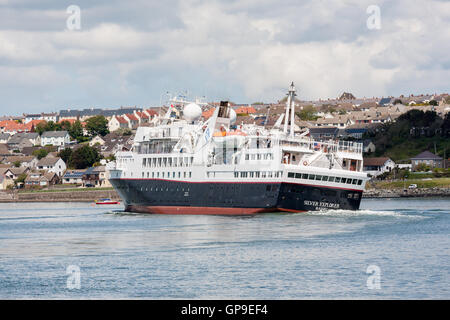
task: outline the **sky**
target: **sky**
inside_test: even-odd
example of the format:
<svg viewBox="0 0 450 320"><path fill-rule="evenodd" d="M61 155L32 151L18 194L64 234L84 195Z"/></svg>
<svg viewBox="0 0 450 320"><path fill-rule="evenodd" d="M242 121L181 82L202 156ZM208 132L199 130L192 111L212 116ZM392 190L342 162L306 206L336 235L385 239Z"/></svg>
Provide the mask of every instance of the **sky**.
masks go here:
<svg viewBox="0 0 450 320"><path fill-rule="evenodd" d="M149 107L158 105L170 95L183 94L192 99L205 96L208 101L229 100L237 103L274 102L286 95L289 84L294 80L300 100L335 98L345 91L359 98L450 92L450 1L424 0L284 0L227 0L219 1L181 0L131 0L127 1L111 0L88 1L84 0L0 0L0 115L58 111L62 109L103 108L117 108L121 106ZM72 8L79 8L79 15Z"/></svg>

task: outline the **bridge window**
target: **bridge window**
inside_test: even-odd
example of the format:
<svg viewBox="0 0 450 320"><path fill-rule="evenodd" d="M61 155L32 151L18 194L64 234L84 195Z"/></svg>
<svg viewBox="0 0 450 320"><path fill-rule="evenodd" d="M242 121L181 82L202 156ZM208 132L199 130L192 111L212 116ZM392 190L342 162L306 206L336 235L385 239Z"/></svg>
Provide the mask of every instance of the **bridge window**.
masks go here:
<svg viewBox="0 0 450 320"><path fill-rule="evenodd" d="M294 178L295 177L295 173L292 172L288 172L288 178Z"/></svg>
<svg viewBox="0 0 450 320"><path fill-rule="evenodd" d="M328 181L328 176L323 176L322 179L322 181Z"/></svg>
<svg viewBox="0 0 450 320"><path fill-rule="evenodd" d="M314 180L315 179L315 175L313 174L309 174L309 180Z"/></svg>
<svg viewBox="0 0 450 320"><path fill-rule="evenodd" d="M358 180L358 183L356 184L361 185L362 184L362 180Z"/></svg>
<svg viewBox="0 0 450 320"><path fill-rule="evenodd" d="M341 183L344 183L342 184L346 183L347 179L348 178L341 178Z"/></svg>
<svg viewBox="0 0 450 320"><path fill-rule="evenodd" d="M316 175L315 180L316 180L320 181L322 178L322 176L320 175Z"/></svg>
<svg viewBox="0 0 450 320"><path fill-rule="evenodd" d="M352 184L357 184L358 179L353 179Z"/></svg>
<svg viewBox="0 0 450 320"><path fill-rule="evenodd" d="M303 173L301 178L306 180L307 178L308 180L308 174Z"/></svg>
<svg viewBox="0 0 450 320"><path fill-rule="evenodd" d="M336 177L330 176L328 180L330 182L334 182L335 178Z"/></svg>

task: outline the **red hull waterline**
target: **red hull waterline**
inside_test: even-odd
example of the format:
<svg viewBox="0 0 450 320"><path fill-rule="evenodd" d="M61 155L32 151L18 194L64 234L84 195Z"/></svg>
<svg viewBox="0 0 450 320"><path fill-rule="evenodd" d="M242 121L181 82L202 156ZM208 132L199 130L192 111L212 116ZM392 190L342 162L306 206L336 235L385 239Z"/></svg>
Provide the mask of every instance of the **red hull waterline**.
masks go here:
<svg viewBox="0 0 450 320"><path fill-rule="evenodd" d="M126 211L136 212L141 213L160 214L185 215L252 215L260 213L264 213L280 211L284 211L283 209L277 208L238 208L216 207L212 207L170 206L138 206L130 205L132 206L127 206ZM306 212L304 211L299 211L289 210L289 212Z"/></svg>
<svg viewBox="0 0 450 320"><path fill-rule="evenodd" d="M120 204L120 202L104 202L102 203L96 203L96 205L109 205L116 204Z"/></svg>

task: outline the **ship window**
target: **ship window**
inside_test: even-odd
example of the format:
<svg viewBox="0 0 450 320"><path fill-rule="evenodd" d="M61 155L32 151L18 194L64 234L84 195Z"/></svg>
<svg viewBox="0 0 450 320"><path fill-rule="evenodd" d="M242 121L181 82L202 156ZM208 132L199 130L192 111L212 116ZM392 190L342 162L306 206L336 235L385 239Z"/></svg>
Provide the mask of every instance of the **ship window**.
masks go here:
<svg viewBox="0 0 450 320"><path fill-rule="evenodd" d="M353 179L352 185L353 184L357 184L358 179L357 181L357 179Z"/></svg>
<svg viewBox="0 0 450 320"><path fill-rule="evenodd" d="M170 172L167 172L167 178L170 178Z"/></svg>
<svg viewBox="0 0 450 320"><path fill-rule="evenodd" d="M347 184L352 184L352 179L348 178L347 180Z"/></svg>
<svg viewBox="0 0 450 320"><path fill-rule="evenodd" d="M146 158L143 158L142 161L143 168L144 167L146 166Z"/></svg>
<svg viewBox="0 0 450 320"><path fill-rule="evenodd" d="M260 177L260 172L258 171L256 172L255 173L255 177L258 178Z"/></svg>
<svg viewBox="0 0 450 320"><path fill-rule="evenodd" d="M271 171L268 172L268 177L271 178L273 177L273 172Z"/></svg>
<svg viewBox="0 0 450 320"><path fill-rule="evenodd" d="M168 165L168 166L172 166L172 158L168 158L168 163L167 161Z"/></svg>
<svg viewBox="0 0 450 320"><path fill-rule="evenodd" d="M336 183L340 183L341 179L340 177L336 177L335 180Z"/></svg>
<svg viewBox="0 0 450 320"><path fill-rule="evenodd" d="M144 178L144 172L142 172L142 178Z"/></svg>
<svg viewBox="0 0 450 320"><path fill-rule="evenodd" d="M193 177L192 176L192 172L189 172L189 178Z"/></svg>
<svg viewBox="0 0 450 320"><path fill-rule="evenodd" d="M254 172L250 172L250 177L253 178L254 176Z"/></svg>
<svg viewBox="0 0 450 320"><path fill-rule="evenodd" d="M348 199L352 198L352 193L348 193L347 198L350 198Z"/></svg>
<svg viewBox="0 0 450 320"><path fill-rule="evenodd" d="M288 172L288 178L294 178L295 177L295 173L292 172Z"/></svg>
<svg viewBox="0 0 450 320"><path fill-rule="evenodd" d="M184 178L186 178L186 172L184 172Z"/></svg>
<svg viewBox="0 0 450 320"><path fill-rule="evenodd" d="M315 175L313 174L309 174L309 180L314 180L315 179Z"/></svg>
<svg viewBox="0 0 450 320"><path fill-rule="evenodd" d="M360 197L359 193L355 193L353 197L355 198L353 199L359 199L359 195Z"/></svg>
<svg viewBox="0 0 450 320"><path fill-rule="evenodd" d="M257 160L261 160L261 154L257 154Z"/></svg>
<svg viewBox="0 0 450 320"><path fill-rule="evenodd" d="M361 185L362 184L362 180L358 180L358 183L356 184Z"/></svg>
<svg viewBox="0 0 450 320"><path fill-rule="evenodd" d="M346 180L346 178L341 178L341 183L346 183L347 178Z"/></svg>
<svg viewBox="0 0 450 320"><path fill-rule="evenodd" d="M160 174L161 173L157 172L157 176L159 179Z"/></svg>
<svg viewBox="0 0 450 320"><path fill-rule="evenodd" d="M246 154L245 156L245 160L249 160L250 158L249 159L249 154Z"/></svg>
<svg viewBox="0 0 450 320"><path fill-rule="evenodd" d="M295 173L295 178L300 179L301 177L301 173Z"/></svg>
<svg viewBox="0 0 450 320"><path fill-rule="evenodd" d="M320 181L322 178L322 176L320 175L316 175L315 181L316 180Z"/></svg>
<svg viewBox="0 0 450 320"><path fill-rule="evenodd" d="M302 179L308 179L308 174L303 173L302 175Z"/></svg>
<svg viewBox="0 0 450 320"><path fill-rule="evenodd" d="M251 160L255 160L256 159L256 155L254 154L251 155Z"/></svg>
<svg viewBox="0 0 450 320"><path fill-rule="evenodd" d="M154 172L152 172L152 178L154 178Z"/></svg>
<svg viewBox="0 0 450 320"><path fill-rule="evenodd" d="M328 176L323 176L322 179L322 181L327 181L328 180Z"/></svg>
<svg viewBox="0 0 450 320"><path fill-rule="evenodd" d="M261 175L262 178L266 178L266 173L267 172L263 171L262 170Z"/></svg>
<svg viewBox="0 0 450 320"><path fill-rule="evenodd" d="M176 174L174 171L172 177L175 178L175 174Z"/></svg>
<svg viewBox="0 0 450 320"><path fill-rule="evenodd" d="M236 179L239 175L239 172L234 172L234 176Z"/></svg>
<svg viewBox="0 0 450 320"><path fill-rule="evenodd" d="M181 172L178 172L178 178L182 177L181 176Z"/></svg>
<svg viewBox="0 0 450 320"><path fill-rule="evenodd" d="M334 182L335 178L335 177L330 176L328 181L330 182Z"/></svg>

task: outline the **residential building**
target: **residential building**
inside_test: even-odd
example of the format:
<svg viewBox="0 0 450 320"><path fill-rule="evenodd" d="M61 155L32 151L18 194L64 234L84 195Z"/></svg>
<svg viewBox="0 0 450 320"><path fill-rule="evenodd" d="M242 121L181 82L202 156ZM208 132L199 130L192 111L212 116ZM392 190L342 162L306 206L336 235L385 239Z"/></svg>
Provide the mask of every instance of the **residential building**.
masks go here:
<svg viewBox="0 0 450 320"><path fill-rule="evenodd" d="M56 173L50 172L43 173L41 172L32 172L27 175L27 177L25 180L25 188L42 187L47 187L51 185L54 185L59 183L59 178Z"/></svg>
<svg viewBox="0 0 450 320"><path fill-rule="evenodd" d="M0 133L0 144L6 144L10 138L12 136L8 133Z"/></svg>
<svg viewBox="0 0 450 320"><path fill-rule="evenodd" d="M36 167L38 160L35 156L17 156L12 155L4 157L3 158L2 163L8 165L13 166L17 163L20 163L20 167L27 167L32 169Z"/></svg>
<svg viewBox="0 0 450 320"><path fill-rule="evenodd" d="M105 140L99 135L98 135L93 138L92 139L89 143L89 144L91 147L95 145L103 145L105 144Z"/></svg>
<svg viewBox="0 0 450 320"><path fill-rule="evenodd" d="M44 146L48 145L65 147L65 145L70 143L70 136L68 132L66 131L45 131L41 136L41 145Z"/></svg>
<svg viewBox="0 0 450 320"><path fill-rule="evenodd" d="M394 161L387 157L377 157L375 158L364 158L363 161L363 171L368 173L370 175L375 177L380 175L386 172L390 172L396 165Z"/></svg>
<svg viewBox="0 0 450 320"><path fill-rule="evenodd" d="M428 151L425 151L411 158L410 158L412 166L412 170L415 171L417 167L421 164L424 164L432 168L443 168L443 158L432 153Z"/></svg>
<svg viewBox="0 0 450 320"><path fill-rule="evenodd" d="M124 117L118 116L113 116L108 123L108 128L110 132L113 132L119 129L131 129L129 123Z"/></svg>
<svg viewBox="0 0 450 320"><path fill-rule="evenodd" d="M83 175L85 171L86 170L69 170L71 171L66 171L62 179L62 183L65 184L75 184L82 185L83 183Z"/></svg>
<svg viewBox="0 0 450 320"><path fill-rule="evenodd" d="M311 137L315 140L325 140L336 139L339 131L340 130L336 127L312 127L314 128L309 128L309 132Z"/></svg>
<svg viewBox="0 0 450 320"><path fill-rule="evenodd" d="M4 175L1 175L0 173L0 190L7 190L10 186L14 186L14 181L10 178Z"/></svg>
<svg viewBox="0 0 450 320"><path fill-rule="evenodd" d="M86 170L83 174L83 186L105 187L111 187L111 185L109 181L109 172L106 171L105 166L100 166L96 167L91 167Z"/></svg>
<svg viewBox="0 0 450 320"><path fill-rule="evenodd" d="M38 161L37 165L36 165L38 170L43 170L56 173L58 177L62 177L66 169L66 165L64 161L59 157L54 157L48 156Z"/></svg>

